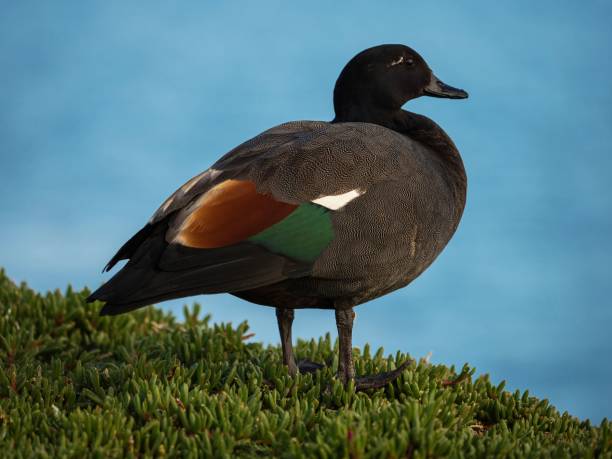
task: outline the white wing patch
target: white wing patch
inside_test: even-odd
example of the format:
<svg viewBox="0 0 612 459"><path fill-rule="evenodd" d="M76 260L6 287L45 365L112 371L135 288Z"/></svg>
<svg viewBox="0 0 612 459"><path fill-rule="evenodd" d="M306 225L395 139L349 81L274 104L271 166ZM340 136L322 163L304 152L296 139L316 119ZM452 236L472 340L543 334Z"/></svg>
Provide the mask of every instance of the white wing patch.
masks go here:
<svg viewBox="0 0 612 459"><path fill-rule="evenodd" d="M331 210L337 210L342 208L350 202L360 196L366 192L359 189L355 189L343 194L337 195L324 196L316 199L310 202L323 206Z"/></svg>

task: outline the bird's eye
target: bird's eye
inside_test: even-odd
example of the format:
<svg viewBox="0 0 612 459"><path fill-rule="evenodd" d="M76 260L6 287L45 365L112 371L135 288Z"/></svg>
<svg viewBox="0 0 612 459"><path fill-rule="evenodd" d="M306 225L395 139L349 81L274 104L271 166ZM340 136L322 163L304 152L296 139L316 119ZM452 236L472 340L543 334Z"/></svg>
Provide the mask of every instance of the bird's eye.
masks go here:
<svg viewBox="0 0 612 459"><path fill-rule="evenodd" d="M405 59L405 61L406 65L411 66L415 65L414 64L414 60L412 58L409 58Z"/></svg>

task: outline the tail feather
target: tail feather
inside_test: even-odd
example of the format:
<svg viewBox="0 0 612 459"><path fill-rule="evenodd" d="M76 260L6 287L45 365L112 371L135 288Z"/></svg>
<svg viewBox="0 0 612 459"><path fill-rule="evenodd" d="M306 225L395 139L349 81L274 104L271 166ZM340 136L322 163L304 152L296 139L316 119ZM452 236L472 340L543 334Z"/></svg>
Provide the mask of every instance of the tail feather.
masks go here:
<svg viewBox="0 0 612 459"><path fill-rule="evenodd" d="M168 244L165 240L166 225L158 225L150 228L145 227L124 245L132 252L129 262L107 282L89 296L87 302L99 300L107 303L101 311L101 315L114 315L133 310L156 302L199 294L210 293L237 292L272 284L291 278L306 275L310 270L309 266L290 260L251 243L242 243L222 248L208 249L195 249L173 244ZM136 241L144 236L137 248L129 247L130 241ZM120 257L123 247L109 264L112 266Z"/></svg>
<svg viewBox="0 0 612 459"><path fill-rule="evenodd" d="M144 286L133 290L128 296L114 289L110 290L108 296L102 300L107 302L101 311L101 315L113 315L125 312L158 302L201 294L209 294L229 292L237 292L275 283L287 279L287 275L283 273L284 269L281 263L270 263L262 270L259 261L242 259L222 265L215 265L191 270L187 272L170 272L156 271L142 272L134 275L146 278Z"/></svg>
<svg viewBox="0 0 612 459"><path fill-rule="evenodd" d="M104 268L103 272L109 271L121 260L130 258L153 231L155 226L147 224L126 242L111 259Z"/></svg>

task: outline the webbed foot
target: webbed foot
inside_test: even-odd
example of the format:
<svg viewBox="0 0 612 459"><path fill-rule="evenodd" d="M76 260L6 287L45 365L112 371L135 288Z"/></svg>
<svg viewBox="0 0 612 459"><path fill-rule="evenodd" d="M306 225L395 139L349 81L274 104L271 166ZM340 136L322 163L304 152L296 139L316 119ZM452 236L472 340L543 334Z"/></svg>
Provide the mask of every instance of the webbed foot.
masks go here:
<svg viewBox="0 0 612 459"><path fill-rule="evenodd" d="M297 365L298 368L300 373L313 373L325 367L325 365L323 364L318 363L310 361L311 360L303 359L305 360L300 360Z"/></svg>
<svg viewBox="0 0 612 459"><path fill-rule="evenodd" d="M355 390L358 391L381 388L392 382L399 377L406 368L410 365L411 361L407 360L394 370L374 375L363 376L355 378Z"/></svg>

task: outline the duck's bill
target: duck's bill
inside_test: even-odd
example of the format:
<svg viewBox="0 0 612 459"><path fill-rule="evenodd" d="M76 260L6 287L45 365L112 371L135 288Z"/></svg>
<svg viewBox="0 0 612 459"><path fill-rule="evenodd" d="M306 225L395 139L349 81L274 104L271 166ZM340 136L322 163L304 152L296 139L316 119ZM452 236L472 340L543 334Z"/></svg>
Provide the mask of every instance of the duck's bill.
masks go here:
<svg viewBox="0 0 612 459"><path fill-rule="evenodd" d="M431 82L426 86L424 90L424 94L428 96L442 98L463 99L468 97L468 93L461 89L455 88L444 83L432 74Z"/></svg>

